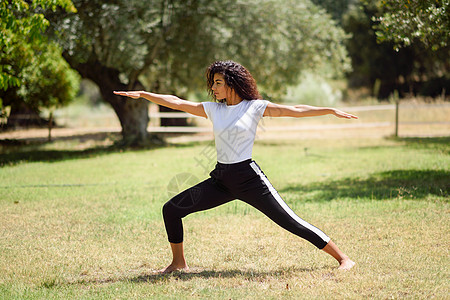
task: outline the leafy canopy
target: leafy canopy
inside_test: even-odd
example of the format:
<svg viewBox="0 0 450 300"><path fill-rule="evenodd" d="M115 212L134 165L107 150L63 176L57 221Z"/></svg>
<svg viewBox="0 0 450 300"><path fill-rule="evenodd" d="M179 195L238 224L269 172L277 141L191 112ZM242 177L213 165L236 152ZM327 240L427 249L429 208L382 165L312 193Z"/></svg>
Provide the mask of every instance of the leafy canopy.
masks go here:
<svg viewBox="0 0 450 300"><path fill-rule="evenodd" d="M397 50L401 47L410 45L414 40L418 40L433 50L446 47L449 43L450 37L450 0L381 0L380 5L384 8L385 13L377 19L380 23L376 26L377 32L377 37L379 41L393 41Z"/></svg>
<svg viewBox="0 0 450 300"><path fill-rule="evenodd" d="M0 8L0 89L6 90L10 86L20 86L20 71L11 63L22 63L17 61L17 51L31 51L32 46L45 42L46 40L43 33L49 24L48 20L44 17L43 10L50 9L54 11L57 7L61 7L68 11L77 12L70 0L35 0L31 1L17 0L1 1ZM30 56L34 53L28 53Z"/></svg>
<svg viewBox="0 0 450 300"><path fill-rule="evenodd" d="M132 87L137 79L150 89L157 89L162 92L182 93L204 87L204 79L202 75L207 65L217 59L233 59L245 65L255 76L262 87L271 92L279 91L289 84L295 84L301 72L308 69L319 69L325 65L331 75L340 75L349 68L350 64L343 42L346 37L344 32L335 24L327 14L307 0L293 1L251 0L247 1L233 0L154 0L150 1L136 0L118 0L110 2L97 0L74 0L78 14L54 15L55 30L62 32L59 38L72 66L92 60L119 71L122 82Z"/></svg>
<svg viewBox="0 0 450 300"><path fill-rule="evenodd" d="M76 74L61 57L61 48L53 42L49 42L44 33L50 22L43 16L46 10L54 11L61 8L67 11L76 12L75 8L70 0L37 0L31 1L13 0L0 2L0 101L0 107L10 105L16 102L24 102L35 110L42 106L51 106L62 105L74 97L78 88L79 78Z"/></svg>

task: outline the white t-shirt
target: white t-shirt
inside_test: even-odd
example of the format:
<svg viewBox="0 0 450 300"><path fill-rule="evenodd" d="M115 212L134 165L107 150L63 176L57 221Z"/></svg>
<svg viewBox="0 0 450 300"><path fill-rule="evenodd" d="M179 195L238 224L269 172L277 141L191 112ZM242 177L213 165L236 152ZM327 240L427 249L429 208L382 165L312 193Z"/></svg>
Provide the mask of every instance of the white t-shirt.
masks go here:
<svg viewBox="0 0 450 300"><path fill-rule="evenodd" d="M252 150L256 134L258 124L269 102L265 100L244 100L237 104L229 106L225 103L207 102L201 102L209 119L212 121L218 162L227 164L240 162L252 158Z"/></svg>

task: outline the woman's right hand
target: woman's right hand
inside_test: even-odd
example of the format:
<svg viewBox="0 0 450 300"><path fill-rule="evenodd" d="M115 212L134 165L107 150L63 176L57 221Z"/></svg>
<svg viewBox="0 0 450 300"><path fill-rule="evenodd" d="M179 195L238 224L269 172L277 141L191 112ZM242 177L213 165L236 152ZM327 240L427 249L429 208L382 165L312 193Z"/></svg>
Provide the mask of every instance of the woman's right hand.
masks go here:
<svg viewBox="0 0 450 300"><path fill-rule="evenodd" d="M142 92L140 91L114 91L113 93L117 95L129 97L135 99L137 99L141 97Z"/></svg>
<svg viewBox="0 0 450 300"><path fill-rule="evenodd" d="M207 116L202 103L200 102L193 102L181 99L173 95L165 95L159 94L143 91L114 91L113 93L117 95L129 97L134 99L143 98L156 104L167 107L173 109L186 112L195 115L207 118Z"/></svg>

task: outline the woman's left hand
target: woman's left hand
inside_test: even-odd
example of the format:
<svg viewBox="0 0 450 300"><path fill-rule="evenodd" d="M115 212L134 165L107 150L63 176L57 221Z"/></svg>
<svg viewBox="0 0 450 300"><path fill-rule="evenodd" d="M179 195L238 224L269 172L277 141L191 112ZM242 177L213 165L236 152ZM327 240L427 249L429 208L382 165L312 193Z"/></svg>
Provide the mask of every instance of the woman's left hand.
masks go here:
<svg viewBox="0 0 450 300"><path fill-rule="evenodd" d="M333 113L336 117L340 118L351 119L358 119L358 117L356 116L345 112L337 109L334 109Z"/></svg>

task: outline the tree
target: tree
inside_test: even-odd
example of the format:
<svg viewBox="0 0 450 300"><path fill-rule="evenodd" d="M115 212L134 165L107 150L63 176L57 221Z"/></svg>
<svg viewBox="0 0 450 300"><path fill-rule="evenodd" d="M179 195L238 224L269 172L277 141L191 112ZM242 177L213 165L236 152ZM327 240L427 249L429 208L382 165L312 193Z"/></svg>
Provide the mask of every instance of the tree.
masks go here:
<svg viewBox="0 0 450 300"><path fill-rule="evenodd" d="M332 74L340 74L350 66L342 43L345 35L328 16L307 0L299 1L290 0L281 2L268 0L254 1L220 0L131 0L100 1L96 0L74 0L78 14L56 13L50 16L54 30L62 32L58 37L64 49L64 56L71 66L84 77L90 79L98 85L103 98L112 105L121 123L124 144L136 144L145 143L147 137L148 111L146 101L132 101L113 95L112 91L122 89L142 89L146 87L155 91L183 95L204 86L203 74L206 66L216 59L231 59L239 61L252 71L266 93L274 95L289 84L294 84L303 70L318 68L327 63Z"/></svg>
<svg viewBox="0 0 450 300"><path fill-rule="evenodd" d="M449 44L450 38L450 0L445 0L384 0L379 2L384 11L383 15L377 18L379 22L376 27L378 41L392 41L397 50L402 47L411 45L415 41L419 41L433 50L437 50L445 47Z"/></svg>
<svg viewBox="0 0 450 300"><path fill-rule="evenodd" d="M386 98L395 90L399 91L401 95L406 93L421 94L435 96L440 94L445 90L448 94L449 86L448 69L450 65L450 54L448 46L434 51L419 41L394 51L394 43L389 41L377 42L376 28L379 21L378 20L384 13L383 7L378 6L376 1L363 1L360 5L353 7L345 16L343 22L343 29L353 36L347 41L347 48L352 59L353 70L348 75L350 86L355 87L368 87L373 89L373 95L380 98Z"/></svg>
<svg viewBox="0 0 450 300"><path fill-rule="evenodd" d="M39 116L40 108L46 108L53 109L65 105L75 98L77 92L79 87L79 76L67 63L62 57L60 47L54 43L44 44L36 44L28 48L29 45L18 43L16 46L15 55L8 58L15 58L12 65L20 70L16 76L20 81L20 86L10 86L4 90L0 90L0 98L3 99L3 105L11 107L10 113L8 119L7 127L25 126L34 125L42 125L43 120Z"/></svg>
<svg viewBox="0 0 450 300"><path fill-rule="evenodd" d="M30 4L23 0L1 1L0 8L0 105L0 110L5 106L11 106L11 111L8 121L8 125L13 126L16 122L20 123L20 118L14 118L18 114L26 113L38 118L39 108L63 105L74 97L78 88L78 76L61 57L61 48L53 42L49 42L43 34L48 25L48 21L44 17L43 11L47 9L54 10L59 6L66 10L76 11L71 2L67 0L51 0L34 1Z"/></svg>

